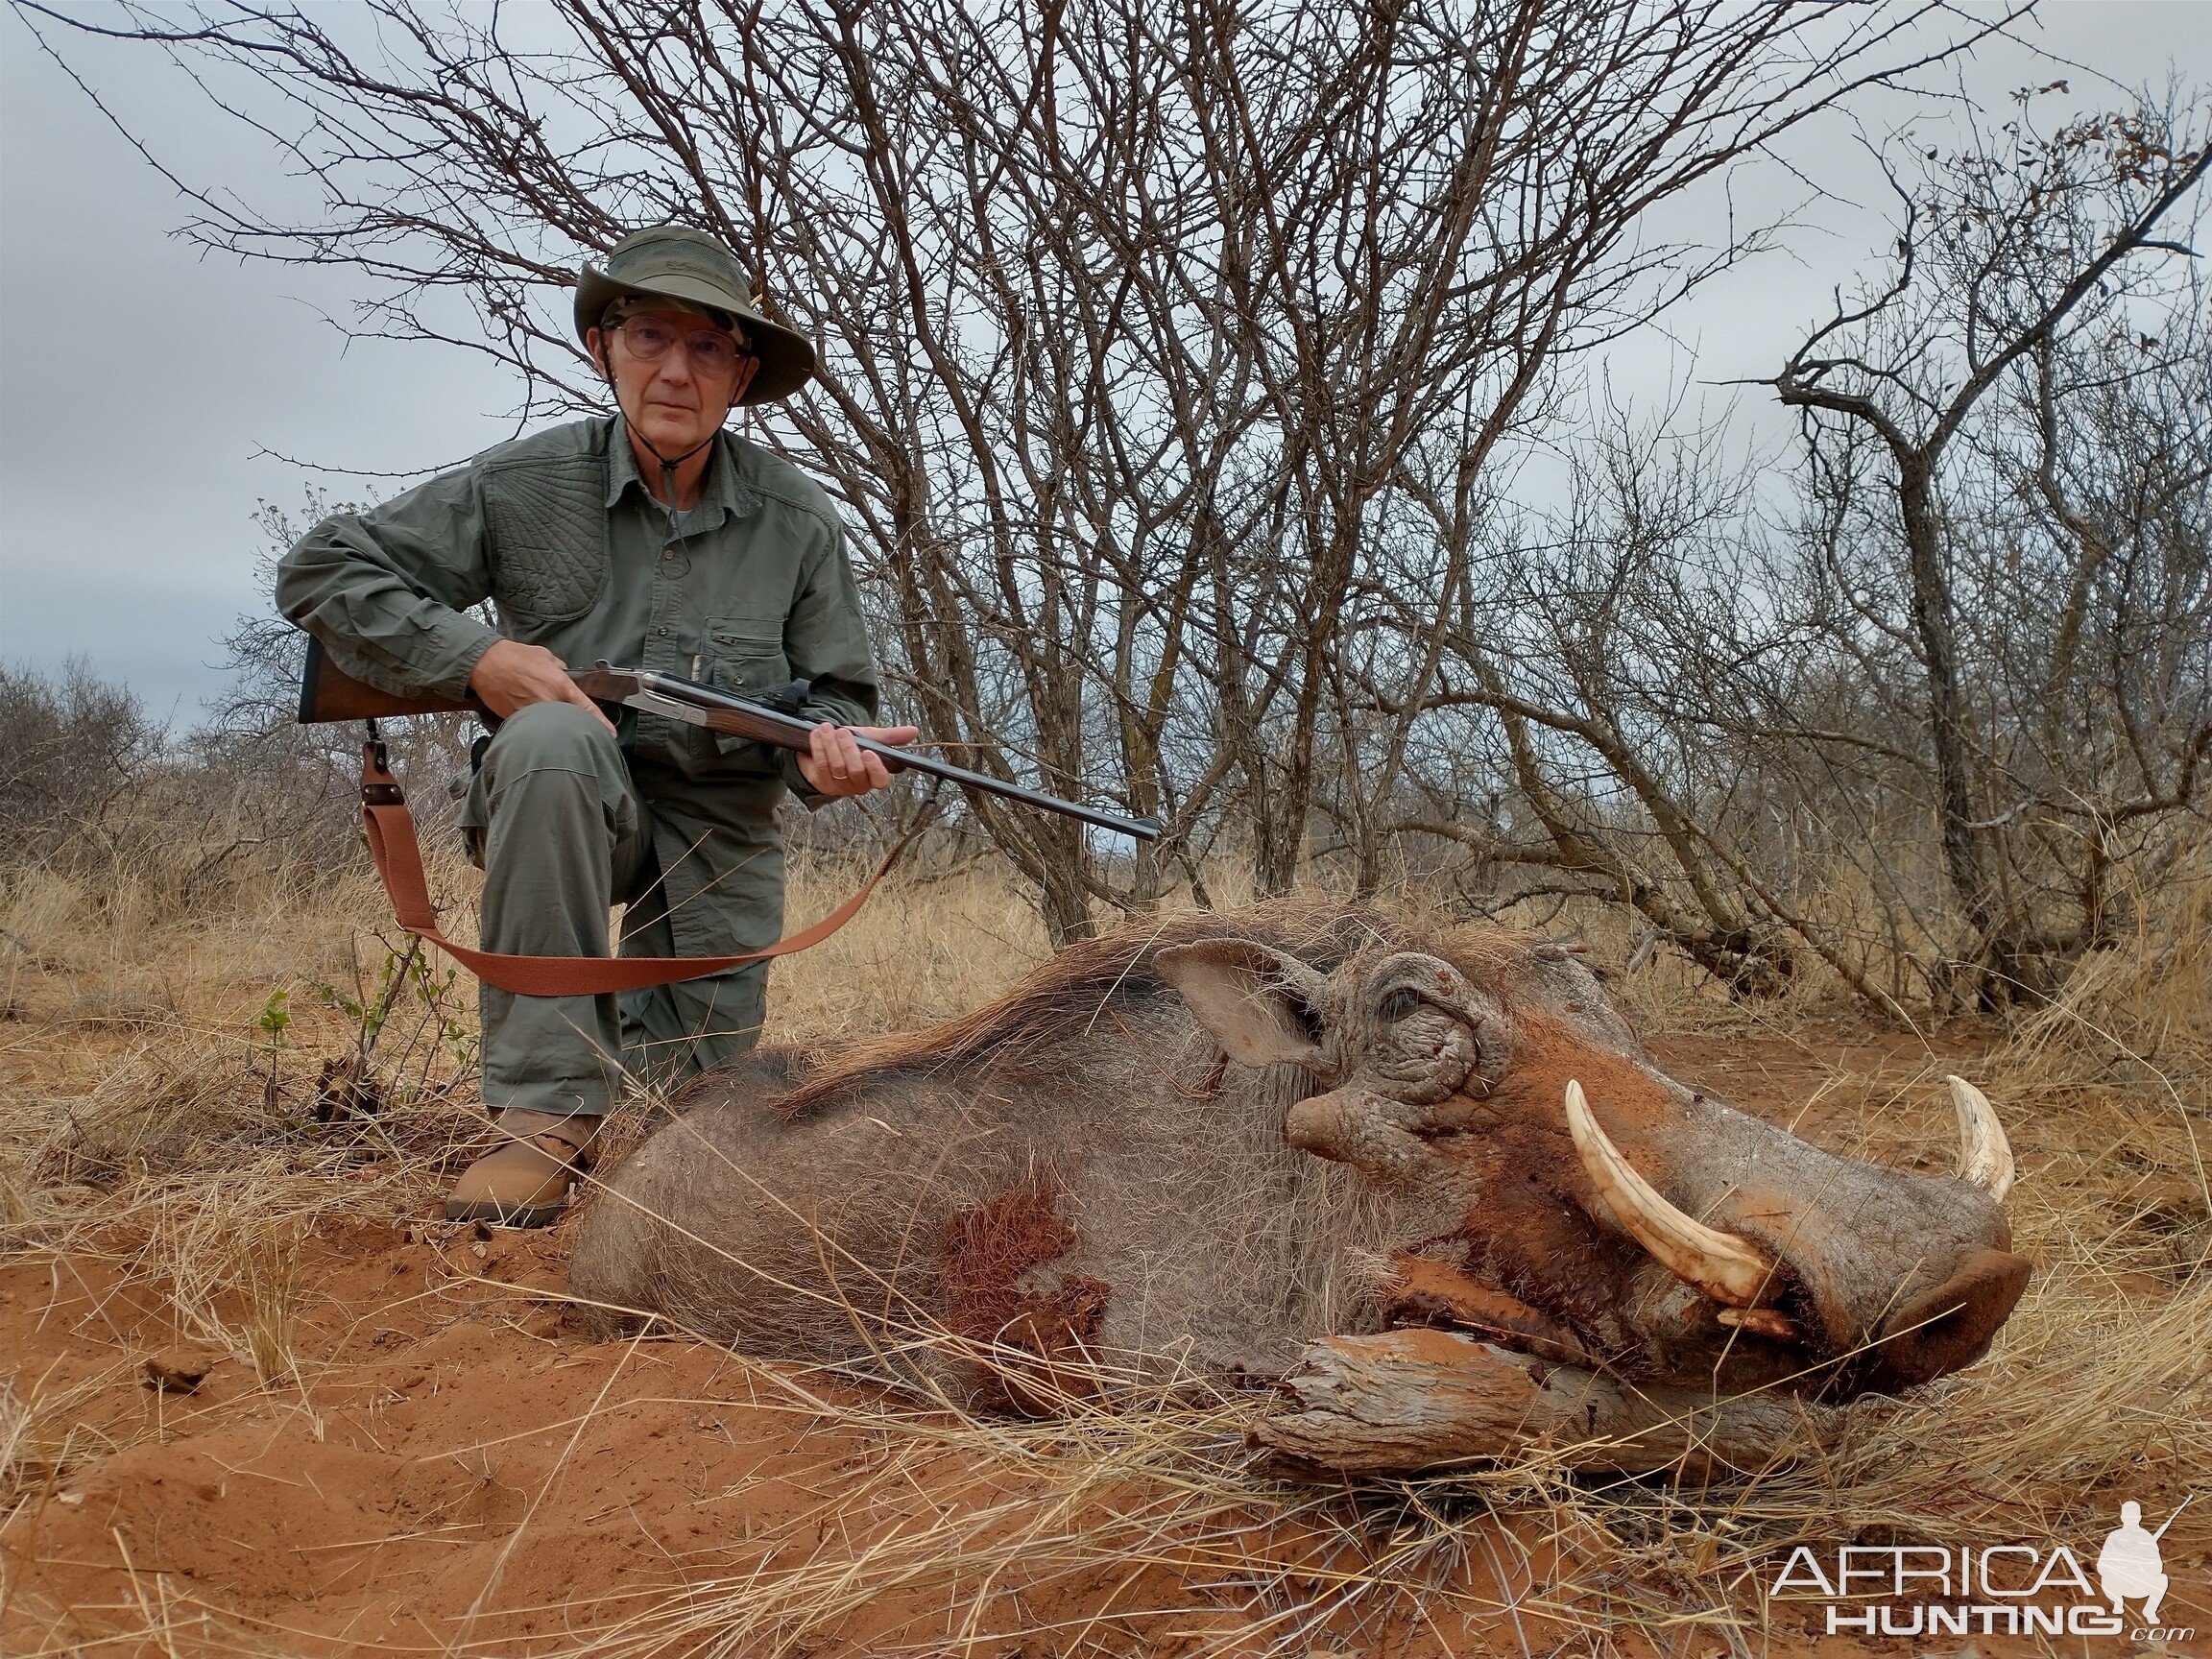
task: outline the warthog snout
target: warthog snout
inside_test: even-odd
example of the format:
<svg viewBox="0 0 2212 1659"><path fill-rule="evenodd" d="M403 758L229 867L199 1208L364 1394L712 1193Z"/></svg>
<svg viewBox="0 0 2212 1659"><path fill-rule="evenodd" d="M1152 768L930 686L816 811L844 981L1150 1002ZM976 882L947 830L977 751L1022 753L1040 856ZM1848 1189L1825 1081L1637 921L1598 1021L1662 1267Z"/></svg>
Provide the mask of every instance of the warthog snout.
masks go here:
<svg viewBox="0 0 2212 1659"><path fill-rule="evenodd" d="M2020 1298L2032 1272L2028 1260L2008 1251L1984 1248L1968 1254L1944 1283L1912 1298L1883 1323L1873 1351L1870 1385L1886 1391L1933 1380L1981 1358Z"/></svg>

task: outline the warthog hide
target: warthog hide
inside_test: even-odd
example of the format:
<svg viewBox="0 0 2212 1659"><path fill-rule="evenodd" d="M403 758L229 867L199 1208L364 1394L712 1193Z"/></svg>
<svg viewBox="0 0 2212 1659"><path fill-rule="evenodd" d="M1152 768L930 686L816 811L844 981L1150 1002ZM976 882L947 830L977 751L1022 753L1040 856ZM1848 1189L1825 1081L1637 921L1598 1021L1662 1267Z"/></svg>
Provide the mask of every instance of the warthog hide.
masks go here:
<svg viewBox="0 0 2212 1659"><path fill-rule="evenodd" d="M793 1050L766 1050L696 1085L669 1121L608 1176L580 1226L571 1281L602 1334L651 1316L766 1357L869 1366L973 1404L1040 1411L1096 1391L1286 1380L1308 1406L1380 1353L1466 1369L1444 1393L1529 1400L1514 1420L1438 1436L1438 1456L1505 1455L1520 1436L1559 1429L1537 1407L1573 1395L1575 1421L1651 1419L1656 1400L1724 1401L1756 1390L1767 1436L1782 1397L1830 1401L1918 1383L1978 1358L2019 1297L2028 1273L1999 1207L2011 1158L1985 1100L1953 1082L1966 1145L1955 1177L1907 1172L1830 1153L1664 1073L1569 948L1489 927L1423 934L1354 906L1275 905L1128 930L1065 950L995 1003L928 1030L872 1041L819 1064ZM1344 1467L1418 1466L1422 1448L1331 1454L1319 1430L1287 1450ZM1673 1453L1644 1451L1581 1460L1649 1468Z"/></svg>

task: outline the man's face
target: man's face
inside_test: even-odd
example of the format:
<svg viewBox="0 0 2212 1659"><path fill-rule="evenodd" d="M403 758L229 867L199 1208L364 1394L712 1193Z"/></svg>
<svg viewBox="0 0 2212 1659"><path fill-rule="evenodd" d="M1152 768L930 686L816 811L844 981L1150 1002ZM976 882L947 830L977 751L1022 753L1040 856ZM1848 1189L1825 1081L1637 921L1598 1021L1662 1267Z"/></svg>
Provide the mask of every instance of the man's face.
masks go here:
<svg viewBox="0 0 2212 1659"><path fill-rule="evenodd" d="M634 311L611 328L590 330L587 344L612 374L619 405L634 426L661 455L680 456L699 447L719 428L757 370L757 359L747 353L744 344L700 314L674 307Z"/></svg>

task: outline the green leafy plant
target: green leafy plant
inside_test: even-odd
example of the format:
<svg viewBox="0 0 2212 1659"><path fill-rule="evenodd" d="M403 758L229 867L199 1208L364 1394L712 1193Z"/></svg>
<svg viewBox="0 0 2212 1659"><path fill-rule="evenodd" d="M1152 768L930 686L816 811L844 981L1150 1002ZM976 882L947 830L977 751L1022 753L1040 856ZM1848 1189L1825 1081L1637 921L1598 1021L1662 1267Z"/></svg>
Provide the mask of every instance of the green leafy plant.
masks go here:
<svg viewBox="0 0 2212 1659"><path fill-rule="evenodd" d="M284 1035L293 1022L289 1007L290 990L280 989L271 995L254 1022L264 1041L264 1050L273 1064L284 1046Z"/></svg>
<svg viewBox="0 0 2212 1659"><path fill-rule="evenodd" d="M285 1043L285 1035L292 1023L288 989L278 989L271 994L254 1022L254 1027L261 1035L261 1041L255 1047L255 1054L266 1059L268 1070L264 1091L265 1104L273 1111L277 1107L280 1094L280 1061Z"/></svg>
<svg viewBox="0 0 2212 1659"><path fill-rule="evenodd" d="M467 1019L457 969L434 970L418 938L409 937L400 949L388 944L371 988L357 959L352 989L319 981L312 988L319 1003L339 1013L351 1028L351 1052L325 1061L317 1091L315 1117L323 1122L374 1117L395 1101L414 1100L434 1088L449 1088L474 1069L476 1038Z"/></svg>

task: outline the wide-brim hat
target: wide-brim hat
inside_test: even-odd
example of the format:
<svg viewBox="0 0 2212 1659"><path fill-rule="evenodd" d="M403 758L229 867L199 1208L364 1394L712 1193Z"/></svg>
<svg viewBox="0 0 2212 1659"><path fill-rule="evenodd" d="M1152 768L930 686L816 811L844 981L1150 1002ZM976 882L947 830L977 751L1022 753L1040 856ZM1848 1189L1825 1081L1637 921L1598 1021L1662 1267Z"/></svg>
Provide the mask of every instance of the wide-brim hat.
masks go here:
<svg viewBox="0 0 2212 1659"><path fill-rule="evenodd" d="M586 262L578 277L575 299L575 329L580 340L600 325L611 302L629 298L661 298L727 314L742 325L760 362L739 404L750 405L786 397L804 386L818 371L814 346L805 337L766 318L757 309L751 282L733 253L710 237L687 227L665 225L632 233L609 252L604 269Z"/></svg>

